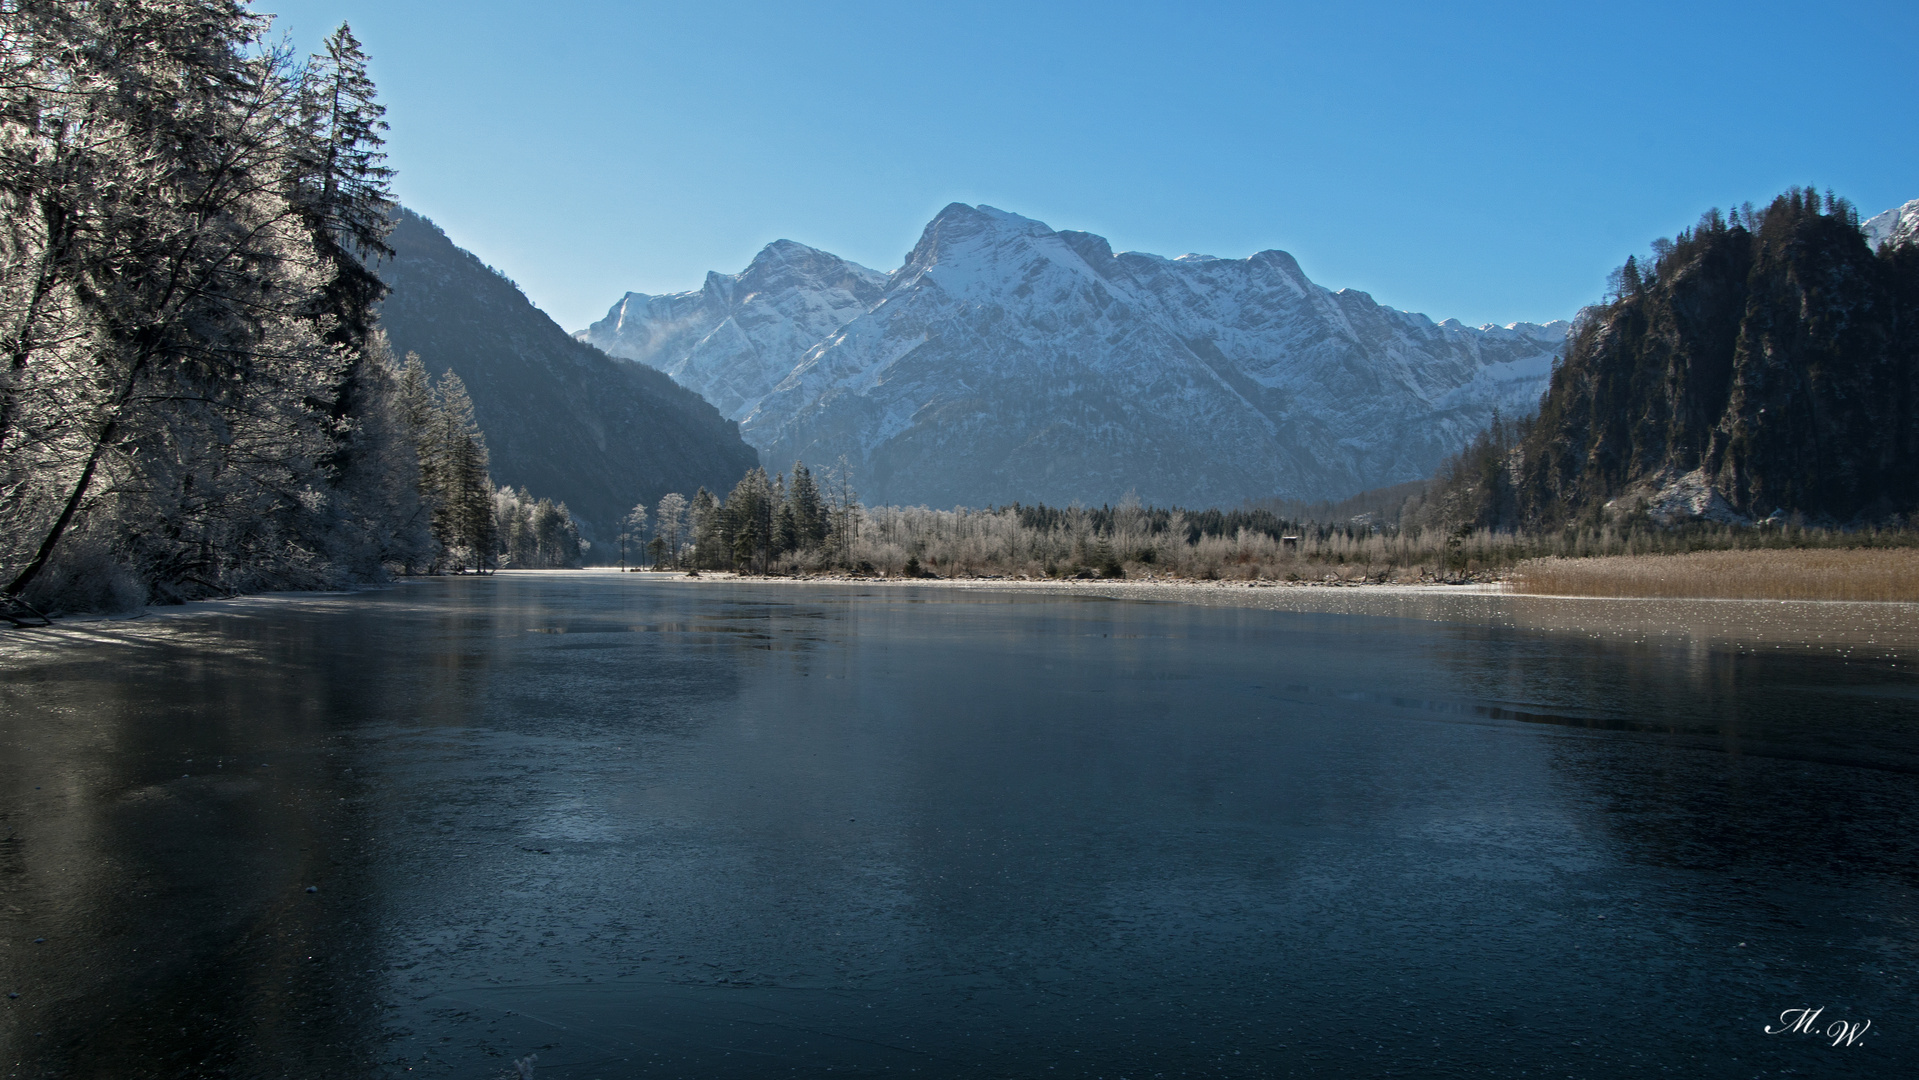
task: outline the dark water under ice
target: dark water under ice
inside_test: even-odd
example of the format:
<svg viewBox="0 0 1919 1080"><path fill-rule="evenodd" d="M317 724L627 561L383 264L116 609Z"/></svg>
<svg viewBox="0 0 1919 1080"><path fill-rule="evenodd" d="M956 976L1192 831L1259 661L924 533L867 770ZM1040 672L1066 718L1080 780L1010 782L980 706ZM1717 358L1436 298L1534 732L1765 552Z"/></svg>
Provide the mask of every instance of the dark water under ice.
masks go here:
<svg viewBox="0 0 1919 1080"><path fill-rule="evenodd" d="M266 598L0 645L0 994L0 1077L499 1077L535 1053L538 1077L1009 1076L1615 1077L1893 1076L1919 1057L1919 677L1900 659L1612 639L1580 632L1025 594L698 583L587 573L428 581L354 596ZM1764 1028L1805 1007L1868 1028L1853 1042Z"/></svg>

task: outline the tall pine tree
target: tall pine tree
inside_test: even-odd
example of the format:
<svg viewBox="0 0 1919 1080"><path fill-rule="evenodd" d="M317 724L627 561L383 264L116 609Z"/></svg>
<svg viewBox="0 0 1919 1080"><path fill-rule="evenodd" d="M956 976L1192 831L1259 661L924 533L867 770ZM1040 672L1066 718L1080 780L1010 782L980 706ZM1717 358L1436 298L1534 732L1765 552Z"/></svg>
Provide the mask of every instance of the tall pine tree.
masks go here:
<svg viewBox="0 0 1919 1080"><path fill-rule="evenodd" d="M438 381L428 463L423 465L423 473L432 477L433 531L446 553L449 567L485 570L495 566L498 542L494 532L493 487L488 472L489 456L475 416L471 399L458 375L449 370Z"/></svg>

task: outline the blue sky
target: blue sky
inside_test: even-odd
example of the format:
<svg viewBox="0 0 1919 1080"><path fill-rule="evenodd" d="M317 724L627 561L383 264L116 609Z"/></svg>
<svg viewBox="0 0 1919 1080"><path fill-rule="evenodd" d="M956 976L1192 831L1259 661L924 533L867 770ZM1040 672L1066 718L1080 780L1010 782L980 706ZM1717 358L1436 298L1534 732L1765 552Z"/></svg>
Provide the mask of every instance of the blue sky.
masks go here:
<svg viewBox="0 0 1919 1080"><path fill-rule="evenodd" d="M1363 289L1385 304L1475 323L1567 317L1601 293L1609 269L1713 207L1766 199L1789 184L1831 187L1870 214L1919 196L1917 5L1911 3L1481 4L794 4L313 0L254 0L303 51L346 18L371 54L391 123L389 149L401 200L513 278L569 331L599 317L622 292L696 288L708 269L737 272L765 242L788 237L891 271L942 205L981 202L1110 239L1116 249L1242 257L1265 247L1289 250L1322 285Z"/></svg>

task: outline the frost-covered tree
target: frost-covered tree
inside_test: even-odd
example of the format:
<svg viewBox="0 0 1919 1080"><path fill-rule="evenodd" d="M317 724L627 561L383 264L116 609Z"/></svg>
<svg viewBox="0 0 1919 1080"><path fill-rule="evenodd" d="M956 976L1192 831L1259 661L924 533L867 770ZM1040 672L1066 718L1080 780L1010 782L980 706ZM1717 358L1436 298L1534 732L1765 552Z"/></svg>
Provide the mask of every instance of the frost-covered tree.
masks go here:
<svg viewBox="0 0 1919 1080"><path fill-rule="evenodd" d="M635 543L644 536L648 515L648 509L643 503L635 506L622 517L620 524L621 564L622 571L626 569L627 548L629 543Z"/></svg>
<svg viewBox="0 0 1919 1080"><path fill-rule="evenodd" d="M688 503L684 496L676 492L662 497L656 508L655 525L656 538L664 541L666 556L677 564L680 557L685 534Z"/></svg>
<svg viewBox="0 0 1919 1080"><path fill-rule="evenodd" d="M502 487L493 496L495 529L499 545L497 560L500 565L518 569L559 569L580 567L586 545L580 538L577 526L564 504L556 504L546 499L535 499L523 489L518 490Z"/></svg>
<svg viewBox="0 0 1919 1080"><path fill-rule="evenodd" d="M315 402L337 423L369 407L378 409L379 384L388 378L366 346L375 329L376 306L388 290L373 268L376 260L393 254L386 243L396 206L389 187L392 173L383 160L384 111L367 70L368 58L344 22L323 44L322 50L291 74L295 113L285 158L288 199L301 216L325 266L322 284L308 302L327 340L346 349L348 364L340 382L329 390L328 400ZM336 433L335 443L325 462L338 483L349 483L358 455L381 453L349 425Z"/></svg>
<svg viewBox="0 0 1919 1080"><path fill-rule="evenodd" d="M719 501L702 486L696 491L689 508L690 525L693 545L693 558L697 568L715 569L727 566L731 561L730 538Z"/></svg>
<svg viewBox="0 0 1919 1080"><path fill-rule="evenodd" d="M125 0L116 4L19 1L6 13L4 63L18 78L0 89L0 192L5 215L0 303L7 368L0 394L0 587L14 597L91 577L127 578L160 595L323 581L341 572L334 528L359 513L342 511L361 494L336 491L325 458L351 436L352 425L326 408L355 360L354 349L332 333L337 323L313 307L333 269L288 191L286 166L296 137L297 93L286 56L259 43L266 21L232 0Z"/></svg>
<svg viewBox="0 0 1919 1080"><path fill-rule="evenodd" d="M374 307L387 290L370 265L372 260L393 254L385 241L391 229L394 205L389 186L393 171L385 165L383 133L387 127L373 81L367 73L368 57L344 22L296 75L297 126L287 159L293 196L332 272L316 303L335 319L334 337L348 344L365 337L371 328Z"/></svg>

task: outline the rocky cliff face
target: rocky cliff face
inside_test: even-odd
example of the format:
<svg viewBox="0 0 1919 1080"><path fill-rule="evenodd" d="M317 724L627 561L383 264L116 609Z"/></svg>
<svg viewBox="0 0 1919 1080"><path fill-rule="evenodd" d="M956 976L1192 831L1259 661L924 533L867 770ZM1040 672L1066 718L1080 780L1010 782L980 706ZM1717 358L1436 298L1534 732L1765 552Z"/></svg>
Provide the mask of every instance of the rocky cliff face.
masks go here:
<svg viewBox="0 0 1919 1080"><path fill-rule="evenodd" d="M1909 218L1898 211L1875 218L1888 243L1876 253L1849 206L1826 207L1809 191L1784 195L1762 212L1728 221L1713 213L1661 250L1653 266L1623 268L1616 297L1581 316L1534 427L1515 455L1517 504L1534 524L1550 524L1570 516L1644 508L1655 520L1752 520L1781 512L1840 522L1886 519L1919 507L1919 256Z"/></svg>
<svg viewBox="0 0 1919 1080"><path fill-rule="evenodd" d="M1264 495L1314 499L1422 476L1487 422L1495 408L1529 412L1544 386L1566 324L1472 328L1385 308L1360 291L1332 292L1310 282L1290 256L1273 250L1243 260L1116 253L1097 235L1060 231L1003 210L954 204L931 222L903 267L882 282L871 272L799 245L773 244L738 278L710 276L704 290L671 297L628 296L581 337L674 374L742 421L742 433L770 461L851 459L869 501L959 504L1114 500L1130 488L1154 503L1229 504Z"/></svg>
<svg viewBox="0 0 1919 1080"><path fill-rule="evenodd" d="M535 495L566 502L587 538L602 545L616 536L618 519L638 502L652 503L668 491L726 490L758 460L732 423L696 394L650 368L618 360L571 338L511 283L453 244L432 222L403 210L389 241L397 255L377 269L393 290L381 310L381 323L397 356L416 351L434 376L451 368L466 383L488 442L494 482L527 488Z"/></svg>

